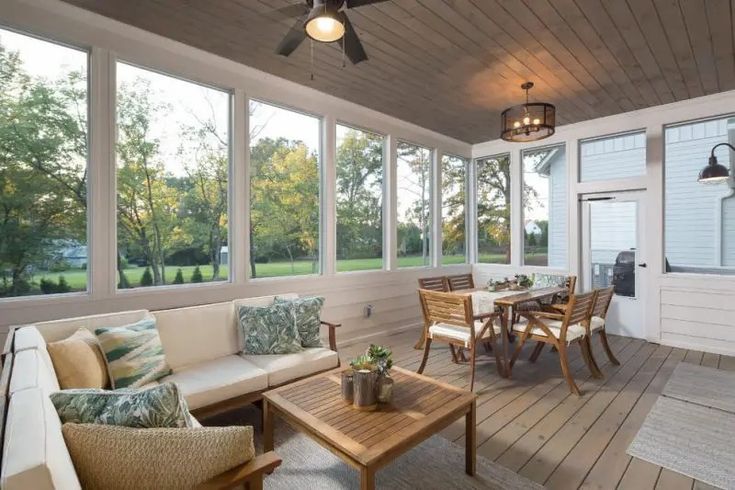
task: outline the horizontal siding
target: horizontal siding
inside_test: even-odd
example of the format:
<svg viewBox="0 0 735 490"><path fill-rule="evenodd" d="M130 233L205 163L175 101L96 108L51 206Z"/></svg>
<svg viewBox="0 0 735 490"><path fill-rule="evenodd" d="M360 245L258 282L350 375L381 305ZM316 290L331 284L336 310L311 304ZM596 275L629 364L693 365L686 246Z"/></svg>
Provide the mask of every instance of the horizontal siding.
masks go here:
<svg viewBox="0 0 735 490"><path fill-rule="evenodd" d="M549 267L560 268L566 268L568 260L568 213L566 152L564 148L561 148L551 166L550 179L550 184L549 233L548 262Z"/></svg>
<svg viewBox="0 0 735 490"><path fill-rule="evenodd" d="M645 132L623 135L589 141L582 142L580 146L580 182L588 182L626 178L646 175L646 147Z"/></svg>
<svg viewBox="0 0 735 490"><path fill-rule="evenodd" d="M735 324L733 320L735 316L735 292L720 289L716 290L697 290L666 288L662 288L660 297L661 341L676 346L687 346L719 353L731 354L735 352Z"/></svg>

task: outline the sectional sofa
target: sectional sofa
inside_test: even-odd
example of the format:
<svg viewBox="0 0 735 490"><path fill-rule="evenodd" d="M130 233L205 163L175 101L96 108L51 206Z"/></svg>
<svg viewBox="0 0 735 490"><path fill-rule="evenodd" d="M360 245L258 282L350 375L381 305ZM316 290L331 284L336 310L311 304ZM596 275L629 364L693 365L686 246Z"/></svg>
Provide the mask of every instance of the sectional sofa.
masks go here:
<svg viewBox="0 0 735 490"><path fill-rule="evenodd" d="M123 326L154 315L166 358L173 372L159 382L172 381L177 383L195 417L202 418L249 403L258 402L265 390L323 371L339 366L335 330L339 325L322 322L327 329L329 347L307 348L298 353L283 355L240 355L241 335L237 319L237 310L240 305L266 306L274 301L274 295L199 306L157 311L138 310L42 322L34 325L11 328L5 348L0 386L3 394L0 415L5 417L0 484L3 489L54 489L79 488L79 483L61 432L61 423L47 394L60 389L46 343L66 338L82 326L90 330L105 326ZM248 475L271 471L277 459L273 454L266 454L220 478L227 486L235 480L246 483ZM296 298L296 293L278 297Z"/></svg>

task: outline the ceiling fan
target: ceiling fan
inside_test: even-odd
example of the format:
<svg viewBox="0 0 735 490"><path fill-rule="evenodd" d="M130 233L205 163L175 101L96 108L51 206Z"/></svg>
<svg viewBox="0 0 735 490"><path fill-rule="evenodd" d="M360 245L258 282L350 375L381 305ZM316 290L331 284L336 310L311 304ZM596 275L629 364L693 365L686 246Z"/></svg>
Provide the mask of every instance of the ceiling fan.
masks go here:
<svg viewBox="0 0 735 490"><path fill-rule="evenodd" d="M345 10L367 5L384 2L388 0L306 0L302 3L288 6L273 11L276 15L282 18L299 18L276 49L276 53L287 57L308 37L318 42L327 43L342 41L340 44L344 50L345 55L355 64L368 59L367 55L347 15Z"/></svg>

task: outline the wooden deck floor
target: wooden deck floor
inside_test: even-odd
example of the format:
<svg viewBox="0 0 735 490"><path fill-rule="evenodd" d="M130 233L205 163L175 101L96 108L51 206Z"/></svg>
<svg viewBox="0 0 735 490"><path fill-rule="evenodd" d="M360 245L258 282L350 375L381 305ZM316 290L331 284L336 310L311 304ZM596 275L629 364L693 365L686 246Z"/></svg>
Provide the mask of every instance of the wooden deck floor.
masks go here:
<svg viewBox="0 0 735 490"><path fill-rule="evenodd" d="M583 392L581 397L571 395L561 375L557 355L546 349L535 365L528 362L529 348L515 366L512 381L498 377L492 355L479 355L475 390L478 395L477 422L478 453L552 489L660 489L671 490L712 488L705 484L628 456L625 452L677 363L681 361L735 371L735 358L656 345L640 340L612 336L611 345L622 365L610 365L600 347L598 339L594 338L595 356L605 376L601 381L590 377L577 348L573 348L571 361L575 379ZM469 367L453 364L446 346L434 344L425 374L465 388L469 386ZM421 353L411 348L417 339L417 332L407 332L371 340L392 347L396 364L408 369L418 369ZM460 420L441 434L458 443L463 444L464 422ZM342 357L347 360L359 354L365 345L352 345L341 350Z"/></svg>

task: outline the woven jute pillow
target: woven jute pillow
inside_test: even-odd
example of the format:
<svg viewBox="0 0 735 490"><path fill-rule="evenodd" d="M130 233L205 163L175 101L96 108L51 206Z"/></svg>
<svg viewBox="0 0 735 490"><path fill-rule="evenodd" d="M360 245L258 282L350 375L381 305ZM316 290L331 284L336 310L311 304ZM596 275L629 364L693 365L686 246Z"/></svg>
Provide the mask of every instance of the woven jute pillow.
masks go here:
<svg viewBox="0 0 735 490"><path fill-rule="evenodd" d="M186 428L160 428L142 429L94 424L78 424L66 423L61 429L82 487L88 490L167 489L185 489L192 488L223 472L248 461L254 457L253 428L249 426Z"/></svg>

